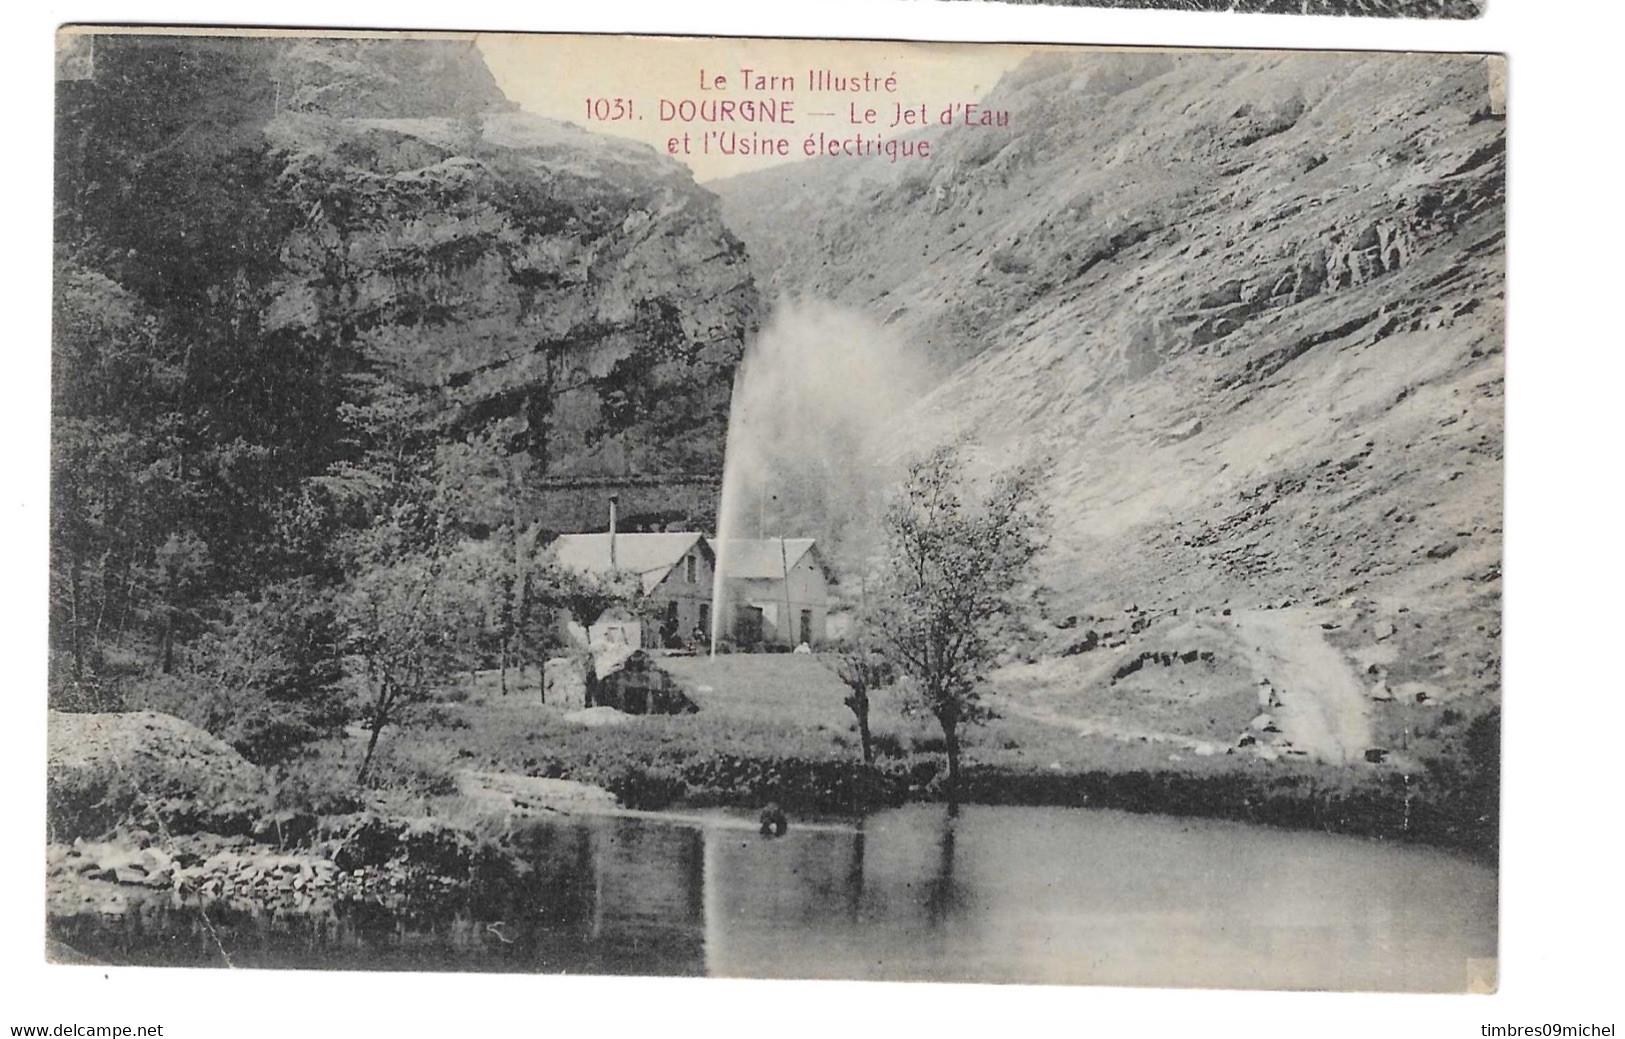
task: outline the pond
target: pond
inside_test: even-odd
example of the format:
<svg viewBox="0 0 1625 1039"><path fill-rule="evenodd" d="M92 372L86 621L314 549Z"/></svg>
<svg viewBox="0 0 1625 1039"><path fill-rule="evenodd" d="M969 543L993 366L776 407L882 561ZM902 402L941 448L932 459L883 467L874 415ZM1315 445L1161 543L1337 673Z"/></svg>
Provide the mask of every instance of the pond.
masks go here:
<svg viewBox="0 0 1625 1039"><path fill-rule="evenodd" d="M287 914L150 904L117 918L87 915L52 919L51 936L110 963L240 967L505 971L1456 992L1494 977L1498 876L1493 869L1444 852L1327 835L1096 810L967 806L951 816L943 805L915 805L872 815L853 826L794 826L783 839L760 838L743 819L720 815L692 821L604 817L537 823L519 835L526 875L480 886L456 901L392 911L368 902L341 903L321 913Z"/></svg>

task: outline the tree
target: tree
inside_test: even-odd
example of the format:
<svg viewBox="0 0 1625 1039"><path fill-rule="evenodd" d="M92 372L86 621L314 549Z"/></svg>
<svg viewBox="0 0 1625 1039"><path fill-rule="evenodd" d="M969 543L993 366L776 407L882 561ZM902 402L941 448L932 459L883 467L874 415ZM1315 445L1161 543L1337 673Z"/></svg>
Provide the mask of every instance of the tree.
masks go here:
<svg viewBox="0 0 1625 1039"><path fill-rule="evenodd" d="M886 550L871 622L879 646L908 681L910 701L936 718L944 734L950 802L957 802L960 774L960 726L986 718L978 686L997 656L996 635L1003 617L1018 610L1016 593L1032 573L1034 558L1045 545L1048 514L1039 492L1049 467L1045 463L1025 464L997 473L978 490L969 477L961 445L947 445L910 464L904 485L885 515Z"/></svg>
<svg viewBox="0 0 1625 1039"><path fill-rule="evenodd" d="M203 546L184 524L189 492L177 465L180 419L175 402L180 351L138 299L106 277L58 258L53 301L51 623L54 701L66 698L79 708L116 708L118 696L100 687L110 664L129 665L142 654L136 647L161 630L170 632L197 602Z"/></svg>
<svg viewBox="0 0 1625 1039"><path fill-rule="evenodd" d="M437 462L434 389L414 384L397 356L395 365L379 364L377 374L356 380L362 401L343 410L357 449L355 460L335 464L318 483L339 509L366 519L337 543L347 580L339 596L339 618L352 677L358 687L360 715L370 733L356 781L364 785L383 729L404 720L409 709L429 696L466 662L480 625L485 566L476 547L459 535L457 521L463 494L455 473ZM399 339L379 335L379 347L399 347Z"/></svg>
<svg viewBox="0 0 1625 1039"><path fill-rule="evenodd" d="M351 582L342 601L350 637L350 649L358 664L362 718L370 733L357 778L358 784L365 784L381 733L386 726L402 722L408 709L427 700L434 690L462 666L478 607L478 594L460 572L458 555L428 552L364 572Z"/></svg>
<svg viewBox="0 0 1625 1039"><path fill-rule="evenodd" d="M873 751L869 717L871 704L869 694L872 690L893 684L896 676L895 669L884 655L865 639L860 639L856 644L838 654L832 666L836 675L850 690L842 702L853 712L858 727L864 764L873 764Z"/></svg>
<svg viewBox="0 0 1625 1039"><path fill-rule="evenodd" d="M595 706L597 688L596 657L590 633L591 627L613 608L640 615L648 608L641 594L641 584L637 575L622 570L600 575L576 572L562 567L554 560L549 560L544 569L544 580L539 583L542 598L564 611L582 629L583 635L577 652L583 671L585 705Z"/></svg>

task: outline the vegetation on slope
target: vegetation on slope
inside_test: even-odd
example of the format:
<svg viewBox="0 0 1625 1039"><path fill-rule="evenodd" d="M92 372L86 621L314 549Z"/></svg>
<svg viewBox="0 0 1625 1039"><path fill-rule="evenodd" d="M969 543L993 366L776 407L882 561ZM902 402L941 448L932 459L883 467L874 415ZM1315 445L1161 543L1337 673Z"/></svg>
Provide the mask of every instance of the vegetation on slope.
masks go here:
<svg viewBox="0 0 1625 1039"><path fill-rule="evenodd" d="M339 727L386 684L421 691L453 669L517 651L536 664L561 603L529 564L540 538L533 512L545 478L584 471L719 471L730 381L752 319L753 294L740 247L717 223L713 200L679 167L646 150L512 112L474 51L452 42L97 36L92 76L60 84L53 376L51 703L74 711L152 705L196 721L259 761L276 761ZM434 633L470 628L453 646Z"/></svg>

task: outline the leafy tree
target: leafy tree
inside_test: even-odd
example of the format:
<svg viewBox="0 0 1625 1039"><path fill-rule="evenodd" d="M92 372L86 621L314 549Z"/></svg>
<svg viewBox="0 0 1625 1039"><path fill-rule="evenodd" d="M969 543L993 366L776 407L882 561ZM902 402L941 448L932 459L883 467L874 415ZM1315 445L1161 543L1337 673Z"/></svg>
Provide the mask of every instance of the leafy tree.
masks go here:
<svg viewBox="0 0 1625 1039"><path fill-rule="evenodd" d="M172 673L142 685L143 704L182 717L225 739L251 762L266 764L285 760L314 740L336 734L349 717L340 682L342 676L335 605L331 591L308 577L266 586L252 595L239 594L215 604L220 616L211 618L204 633L191 642L184 660L177 660Z"/></svg>
<svg viewBox="0 0 1625 1039"><path fill-rule="evenodd" d="M1045 544L1048 515L1040 494L1047 464L1019 465L996 474L979 492L971 481L961 446L943 446L910 464L904 485L885 515L887 551L870 621L878 645L908 681L910 702L934 716L943 732L948 765L949 800L957 800L960 774L960 726L986 718L978 686L998 655L997 632L1002 618L1020 608L1016 593L1032 573L1034 559Z"/></svg>
<svg viewBox="0 0 1625 1039"><path fill-rule="evenodd" d="M557 644L557 613L562 604L547 597L548 583L539 569L538 546L543 529L535 519L541 500L529 477L537 467L535 458L510 446L523 435L520 421L511 417L437 449L437 465L461 534L481 542L488 609L487 625L489 640L495 642L500 692L507 695L509 668L518 667L522 676L526 662L534 662L540 669L545 651Z"/></svg>
<svg viewBox="0 0 1625 1039"><path fill-rule="evenodd" d="M870 725L870 691L894 684L896 677L895 669L882 653L865 639L860 639L856 644L838 653L831 666L837 677L848 687L848 694L842 702L853 712L858 727L864 764L872 764L874 758Z"/></svg>
<svg viewBox="0 0 1625 1039"><path fill-rule="evenodd" d="M171 628L199 591L195 556L203 547L182 521L189 493L180 473L180 423L175 403L177 349L138 300L109 279L57 257L53 331L51 610L54 690L77 689L81 706L112 706L101 686L111 667L134 664L125 647L162 624Z"/></svg>
<svg viewBox="0 0 1625 1039"><path fill-rule="evenodd" d="M596 701L596 654L590 636L590 628L613 608L638 613L644 609L645 600L641 593L641 586L637 575L625 572L616 572L605 575L588 574L566 569L551 560L546 568L546 594L549 601L557 603L585 634L576 648L576 655L583 669L586 706L593 706Z"/></svg>
<svg viewBox="0 0 1625 1039"><path fill-rule="evenodd" d="M410 708L427 700L446 679L464 666L471 633L477 623L478 593L459 564L467 561L447 553L427 552L364 571L351 582L341 599L341 614L348 630L348 647L356 664L362 719L368 730L368 742L356 780L364 786L383 728L405 721Z"/></svg>
<svg viewBox="0 0 1625 1039"><path fill-rule="evenodd" d="M353 523L337 545L345 578L337 603L345 656L358 696L358 711L370 735L356 781L365 784L382 730L406 720L411 707L426 700L465 660L479 626L478 606L483 565L458 535L456 523L460 491L434 453L437 413L433 388L412 380L403 338L381 331L374 335L375 371L355 379L357 401L343 406L353 458L335 463L325 476L314 482Z"/></svg>

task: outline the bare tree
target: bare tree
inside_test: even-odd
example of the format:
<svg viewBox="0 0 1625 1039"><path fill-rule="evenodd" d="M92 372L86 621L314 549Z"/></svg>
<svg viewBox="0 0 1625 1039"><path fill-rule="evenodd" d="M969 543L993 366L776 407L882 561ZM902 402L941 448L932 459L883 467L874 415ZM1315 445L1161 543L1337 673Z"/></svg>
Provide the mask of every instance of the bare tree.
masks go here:
<svg viewBox="0 0 1625 1039"><path fill-rule="evenodd" d="M1034 559L1045 543L1049 515L1039 493L1049 467L1044 463L1019 465L996 474L979 488L968 476L962 447L950 444L910 464L907 479L886 515L887 550L871 622L879 646L909 681L908 694L912 702L936 718L944 734L950 802L957 802L960 783L960 726L986 718L978 686L997 656L996 634L1003 616L1019 609L1015 595L1032 574Z"/></svg>

